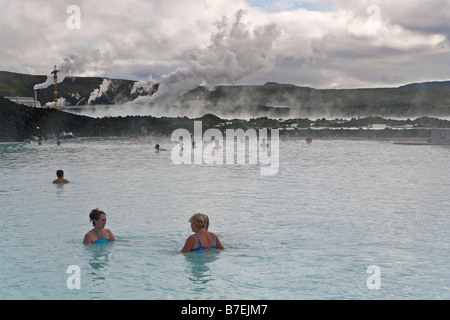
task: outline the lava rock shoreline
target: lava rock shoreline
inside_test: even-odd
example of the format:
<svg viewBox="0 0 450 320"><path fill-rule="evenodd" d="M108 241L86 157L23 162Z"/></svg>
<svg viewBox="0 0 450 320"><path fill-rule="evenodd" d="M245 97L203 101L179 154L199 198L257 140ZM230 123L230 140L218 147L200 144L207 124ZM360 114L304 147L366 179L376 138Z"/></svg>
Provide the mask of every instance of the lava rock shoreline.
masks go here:
<svg viewBox="0 0 450 320"><path fill-rule="evenodd" d="M430 128L441 127L450 128L450 121L434 118L423 117L413 120L392 120L376 117L346 120L333 120L319 119L315 120L303 119L271 119L264 117L247 120L236 119L230 120L222 119L211 114L195 119L185 117L167 118L169 117L137 116L94 118L65 112L51 108L35 108L17 104L5 98L0 96L0 142L17 142L24 141L32 137L45 138L54 137L64 132L71 132L78 137L104 137L154 135L171 135L174 130L183 128L193 132L194 128L194 121L202 121L203 130L215 127L223 132L227 129L241 129L246 130L252 128L257 129L261 128L278 129L281 136L305 137L308 132L315 138L362 138L389 139L426 138L430 135ZM389 125L383 129L370 129L370 123L384 123Z"/></svg>

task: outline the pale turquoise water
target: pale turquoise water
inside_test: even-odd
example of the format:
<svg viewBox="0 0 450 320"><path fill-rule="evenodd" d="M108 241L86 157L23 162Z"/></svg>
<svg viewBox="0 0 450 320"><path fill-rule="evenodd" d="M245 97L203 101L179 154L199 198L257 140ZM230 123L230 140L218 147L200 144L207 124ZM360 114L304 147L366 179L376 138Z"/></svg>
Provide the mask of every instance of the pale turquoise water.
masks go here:
<svg viewBox="0 0 450 320"><path fill-rule="evenodd" d="M308 146L303 140L285 139L280 142L280 167L277 176L261 176L259 165L174 165L168 152L156 154L153 148L157 142L170 150L173 145L168 139L151 137L147 140L129 139L85 139L65 142L59 148L52 140L41 146L18 143L0 144L0 299L450 299L449 234L450 147L433 146L400 146L388 141L316 140ZM196 212L208 214L211 221L210 231L216 232L227 249L221 252L178 254L190 232L189 217ZM90 210L98 207L108 213L108 225L119 241L110 244L86 246L82 244L83 235L91 228L88 216ZM373 265L380 267L380 290L369 290L367 268ZM67 268L73 264L80 268L80 289L69 289ZM63 169L71 183L63 186L52 185L56 169Z"/></svg>

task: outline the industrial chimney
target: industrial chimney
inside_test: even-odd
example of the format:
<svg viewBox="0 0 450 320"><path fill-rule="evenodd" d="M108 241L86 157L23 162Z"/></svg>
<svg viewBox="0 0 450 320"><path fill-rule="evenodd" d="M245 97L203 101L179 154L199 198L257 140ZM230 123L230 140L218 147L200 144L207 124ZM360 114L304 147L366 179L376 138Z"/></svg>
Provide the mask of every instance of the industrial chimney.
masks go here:
<svg viewBox="0 0 450 320"><path fill-rule="evenodd" d="M56 109L58 106L58 97L57 82L58 84L57 78L57 74L59 71L58 69L57 71L57 67L55 64L54 69L51 73L51 74L55 75L53 76L54 80L54 103Z"/></svg>

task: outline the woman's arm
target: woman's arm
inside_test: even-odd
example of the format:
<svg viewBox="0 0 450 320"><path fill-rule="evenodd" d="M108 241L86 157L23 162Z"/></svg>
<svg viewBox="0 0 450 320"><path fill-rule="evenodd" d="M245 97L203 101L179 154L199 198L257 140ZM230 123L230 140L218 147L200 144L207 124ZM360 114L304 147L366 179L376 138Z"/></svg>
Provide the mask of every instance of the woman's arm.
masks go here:
<svg viewBox="0 0 450 320"><path fill-rule="evenodd" d="M221 243L219 239L216 234L213 234L216 240L216 249L224 250L225 248Z"/></svg>
<svg viewBox="0 0 450 320"><path fill-rule="evenodd" d="M110 230L108 228L109 237L109 241L116 241L115 237L114 236Z"/></svg>
<svg viewBox="0 0 450 320"><path fill-rule="evenodd" d="M181 251L183 253L190 252L191 248L192 249L194 243L194 239L195 237L196 236L192 235L187 238L187 239L184 246Z"/></svg>
<svg viewBox="0 0 450 320"><path fill-rule="evenodd" d="M89 244L93 242L91 238L89 231L87 234L86 232L86 234L83 241L84 244Z"/></svg>

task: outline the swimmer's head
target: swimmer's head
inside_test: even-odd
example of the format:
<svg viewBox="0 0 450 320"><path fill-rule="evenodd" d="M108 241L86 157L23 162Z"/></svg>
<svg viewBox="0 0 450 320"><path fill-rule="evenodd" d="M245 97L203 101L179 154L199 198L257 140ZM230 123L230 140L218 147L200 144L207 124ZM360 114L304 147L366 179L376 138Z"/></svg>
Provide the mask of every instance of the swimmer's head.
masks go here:
<svg viewBox="0 0 450 320"><path fill-rule="evenodd" d="M189 222L197 225L199 229L200 228L204 228L206 230L208 230L209 224L209 219L207 215L199 213L195 213L189 220Z"/></svg>
<svg viewBox="0 0 450 320"><path fill-rule="evenodd" d="M159 144L156 144L155 147L155 149L159 149L160 148Z"/></svg>
<svg viewBox="0 0 450 320"><path fill-rule="evenodd" d="M106 213L102 211L97 208L97 209L92 210L89 216L90 218L90 223L91 221L93 225L95 228L95 221L99 219L102 214L106 215Z"/></svg>
<svg viewBox="0 0 450 320"><path fill-rule="evenodd" d="M64 171L62 170L57 170L56 174L58 178L62 178L64 175Z"/></svg>

